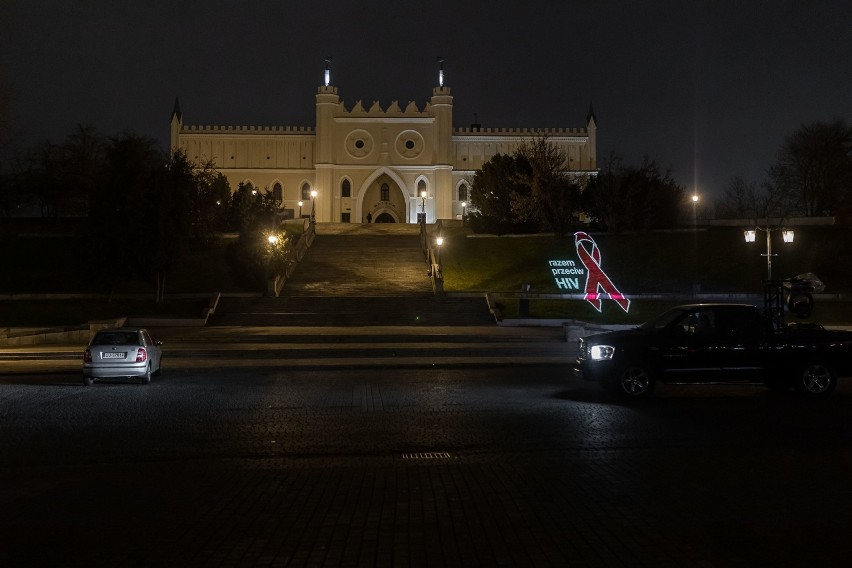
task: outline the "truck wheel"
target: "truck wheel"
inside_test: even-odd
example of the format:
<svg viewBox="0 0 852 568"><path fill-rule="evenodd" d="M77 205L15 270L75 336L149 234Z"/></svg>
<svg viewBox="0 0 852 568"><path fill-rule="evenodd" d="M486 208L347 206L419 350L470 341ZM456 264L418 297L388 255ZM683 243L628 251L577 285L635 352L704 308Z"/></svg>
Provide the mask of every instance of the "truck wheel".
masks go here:
<svg viewBox="0 0 852 568"><path fill-rule="evenodd" d="M797 391L806 396L813 397L826 397L830 395L836 387L837 379L836 374L832 368L821 362L815 361L807 364L802 368L794 380L794 385Z"/></svg>
<svg viewBox="0 0 852 568"><path fill-rule="evenodd" d="M653 375L647 366L643 364L630 364L624 366L615 374L604 382L605 388L612 393L620 396L632 399L636 399L649 397L653 392L655 385L655 380Z"/></svg>

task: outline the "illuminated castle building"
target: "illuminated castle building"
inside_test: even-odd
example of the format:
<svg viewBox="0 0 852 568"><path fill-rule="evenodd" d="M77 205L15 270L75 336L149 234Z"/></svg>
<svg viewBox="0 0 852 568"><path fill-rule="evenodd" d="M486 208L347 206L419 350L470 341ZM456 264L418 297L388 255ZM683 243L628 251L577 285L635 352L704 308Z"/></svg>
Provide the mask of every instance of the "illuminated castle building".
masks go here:
<svg viewBox="0 0 852 568"><path fill-rule="evenodd" d="M468 195L468 185L475 171L497 153L510 154L522 143L542 135L566 152L569 169L580 174L596 171L596 122L590 111L585 128L556 129L462 128L453 128L453 96L443 80L443 70L428 102L421 108L412 100L403 107L395 100L384 110L376 100L366 109L360 100L349 106L342 101L326 67L325 84L316 89L316 123L314 127L268 126L205 126L184 124L177 100L171 120L171 149L182 149L191 161L213 160L216 169L226 175L233 190L241 183L273 192L286 215L308 215L314 207L317 222L378 222L417 223L419 214L425 213L427 222L460 218Z"/></svg>

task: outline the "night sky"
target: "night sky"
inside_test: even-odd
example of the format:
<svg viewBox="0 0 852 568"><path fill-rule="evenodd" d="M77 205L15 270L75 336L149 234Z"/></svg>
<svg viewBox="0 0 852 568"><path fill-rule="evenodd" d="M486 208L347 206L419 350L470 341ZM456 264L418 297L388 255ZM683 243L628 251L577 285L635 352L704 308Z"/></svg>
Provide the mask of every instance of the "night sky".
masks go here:
<svg viewBox="0 0 852 568"><path fill-rule="evenodd" d="M314 90L323 81L324 57L332 55L332 82L349 108L359 98L366 104L416 101L421 109L437 83L437 55L445 58L446 84L453 89L455 127L469 126L476 118L485 127L582 127L591 102L598 120L598 159L614 152L636 166L646 154L671 171L679 184L713 199L734 174L759 183L785 137L803 124L839 118L852 123L852 2L845 0L704 1L654 0L469 1L324 2L256 1L86 1L0 0L0 76L12 94L11 115L22 147L47 138L59 142L79 123L91 123L107 136L128 130L168 143L168 121L177 95L187 124L314 126Z"/></svg>

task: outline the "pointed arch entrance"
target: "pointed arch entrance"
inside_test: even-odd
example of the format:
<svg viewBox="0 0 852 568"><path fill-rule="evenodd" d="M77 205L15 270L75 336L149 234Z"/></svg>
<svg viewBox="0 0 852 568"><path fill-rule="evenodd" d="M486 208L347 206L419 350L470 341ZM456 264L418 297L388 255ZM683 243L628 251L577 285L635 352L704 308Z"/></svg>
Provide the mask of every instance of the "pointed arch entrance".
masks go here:
<svg viewBox="0 0 852 568"><path fill-rule="evenodd" d="M405 183L394 171L387 168L380 168L373 172L360 187L357 196L355 216L354 222L369 223L405 223L409 217L409 196Z"/></svg>

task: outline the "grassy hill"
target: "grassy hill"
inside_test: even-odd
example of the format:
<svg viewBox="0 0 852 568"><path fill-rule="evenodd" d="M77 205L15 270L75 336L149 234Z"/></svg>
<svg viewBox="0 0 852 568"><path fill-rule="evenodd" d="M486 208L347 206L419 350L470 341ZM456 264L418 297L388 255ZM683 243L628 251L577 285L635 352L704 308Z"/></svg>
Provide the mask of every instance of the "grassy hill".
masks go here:
<svg viewBox="0 0 852 568"><path fill-rule="evenodd" d="M601 267L624 294L691 293L697 284L702 293L760 293L766 274L765 242L744 243L742 230L733 228L709 228L696 231L655 232L644 234L592 234L601 252ZM464 228L445 230L442 255L445 277L445 289L449 291L518 291L523 282L531 283L534 290L543 293L560 293L547 262L552 259L577 259L574 238L558 239L551 236L518 236L490 237L474 236ZM773 235L773 252L778 254L772 260L773 278L785 278L809 271L816 273L827 285L826 293L852 293L852 231L833 227L807 227L796 230L796 242L789 244L781 243L780 235Z"/></svg>
<svg viewBox="0 0 852 568"><path fill-rule="evenodd" d="M635 234L592 234L601 252L601 266L624 295L637 297L628 315L608 301L600 317L583 301L534 300L531 305L532 316L634 322L643 321L666 306L667 302L640 298L644 294L675 294L688 297L695 290L704 293L761 293L766 274L765 241L747 244L739 228L710 228L706 229ZM534 292L545 294L565 293L555 283L548 260L577 260L574 238L558 239L551 236L477 236L461 225L443 228L442 258L446 292L490 292L505 295L505 313L512 315L518 303L511 296L529 282ZM84 240L68 235L3 236L0 245L0 294L109 293L106 284L92 277L85 268L88 255ZM797 227L795 243L783 244L778 234L773 235L773 277L782 278L810 271L816 273L826 284L826 293L852 294L852 230L838 227ZM243 286L231 273L225 259L226 239L207 246L193 246L166 281L166 294L256 292ZM126 307L119 302L87 307L78 301L78 311L105 318L115 312L193 314L198 310L197 301L159 306L136 300ZM34 312L26 310L22 302L1 302L0 307L0 327L26 325L29 313L37 313L39 322L49 320L56 309L42 303ZM852 309L847 316L845 306L834 303L816 307L815 318L824 312L823 320L843 319L852 323ZM154 282L122 281L114 292L123 294L154 294Z"/></svg>
<svg viewBox="0 0 852 568"><path fill-rule="evenodd" d="M600 315L587 302L571 300L530 299L530 317L573 319L614 323L640 323L671 306L688 301L694 291L705 294L762 294L767 271L764 240L749 244L745 243L741 228L709 228L705 229L637 234L592 234L601 254L601 266L620 292L634 299L627 314L612 301L604 301ZM541 294L567 293L556 285L548 261L573 259L579 265L574 238L558 239L551 236L517 236L489 237L472 235L467 229L456 227L444 231L442 254L446 292L493 291L507 318L518 314L518 300L514 295L524 282L532 285L532 291ZM807 227L797 230L795 243L783 244L779 234L773 234L773 278L785 278L813 271L826 283L826 293L851 294L852 288L852 230L832 227ZM852 302L817 302L811 320L831 324L852 323ZM680 296L667 300L642 298L654 294Z"/></svg>

